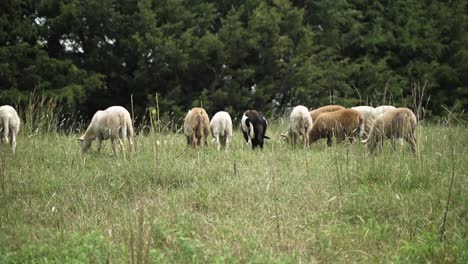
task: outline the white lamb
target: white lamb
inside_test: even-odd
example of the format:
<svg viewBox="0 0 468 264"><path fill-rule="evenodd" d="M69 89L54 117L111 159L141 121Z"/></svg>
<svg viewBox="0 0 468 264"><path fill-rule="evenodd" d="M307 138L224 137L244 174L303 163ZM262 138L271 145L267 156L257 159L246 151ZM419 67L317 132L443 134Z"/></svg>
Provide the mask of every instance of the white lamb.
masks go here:
<svg viewBox="0 0 468 264"><path fill-rule="evenodd" d="M230 138L232 138L233 129L232 128L232 120L229 114L224 111L220 111L215 114L211 120L210 124L211 132L213 136L216 140L218 151L222 147L227 150L229 145Z"/></svg>
<svg viewBox="0 0 468 264"><path fill-rule="evenodd" d="M352 107L352 109L356 110L362 113L364 118L364 126L360 133L361 138L367 138L368 135L375 118L376 114L375 113L376 111L374 107L370 106L358 106L356 107Z"/></svg>
<svg viewBox="0 0 468 264"><path fill-rule="evenodd" d="M20 120L18 115L15 109L9 105L5 105L0 107L0 131L4 132L0 138L0 142L4 142L2 141L5 140L5 142L10 144L11 149L13 153L15 153L16 145L16 137L19 131L20 125Z"/></svg>
<svg viewBox="0 0 468 264"><path fill-rule="evenodd" d="M124 107L118 106L112 106L103 111L101 109L95 113L89 126L84 135L79 138L83 153L85 153L90 147L93 140L98 138L98 145L97 150L100 152L102 141L107 139L111 139L112 148L115 155L117 155L115 147L115 141L117 139L123 154L124 148L123 143L121 139L127 138L129 146L129 151L132 151L133 147L133 134L134 132L132 122L129 112Z"/></svg>
<svg viewBox="0 0 468 264"><path fill-rule="evenodd" d="M302 136L302 141L304 145L307 145L309 141L309 132L312 127L312 118L307 107L301 105L297 105L292 111L290 115L290 128L288 133L280 135L286 138L294 144L296 144L298 139Z"/></svg>

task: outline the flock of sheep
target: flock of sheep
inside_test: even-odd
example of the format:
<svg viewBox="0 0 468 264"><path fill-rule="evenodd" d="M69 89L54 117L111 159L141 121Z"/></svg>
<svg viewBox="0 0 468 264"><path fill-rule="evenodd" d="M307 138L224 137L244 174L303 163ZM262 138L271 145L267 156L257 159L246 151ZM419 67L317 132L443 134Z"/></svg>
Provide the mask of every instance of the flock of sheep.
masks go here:
<svg viewBox="0 0 468 264"><path fill-rule="evenodd" d="M297 144L299 139L306 146L322 138L326 138L329 147L334 137L339 143L347 139L352 143L356 139L361 139L368 147L371 153L377 148L382 147L385 139L391 139L394 147L394 139L400 138L405 140L410 144L412 151L416 153L416 139L415 132L417 120L415 115L409 108L396 108L392 106L380 106L376 108L369 106L360 106L349 109L338 105L329 105L310 111L306 106L298 105L291 111L289 131L281 135L290 143ZM133 142L134 131L130 114L123 106L112 106L104 110L97 111L86 131L79 139L82 151L86 152L90 147L92 142L97 138L99 152L103 140L110 139L114 154L116 154L116 140L122 152L124 151L123 139L127 139L129 150L133 151L134 147ZM227 149L233 134L232 120L228 112L222 111L216 113L210 121L209 116L203 108L196 107L190 110L187 114L184 121L184 133L187 139L187 145L195 146L207 145L209 133L215 138L218 150L222 148ZM241 129L246 142L250 141L253 149L257 147L263 148L264 140L269 138L266 134L268 122L262 113L255 110L246 110L243 115L241 121ZM13 154L16 147L16 138L20 125L20 120L17 113L13 107L6 105L0 107L0 120L1 142L5 141L10 144Z"/></svg>

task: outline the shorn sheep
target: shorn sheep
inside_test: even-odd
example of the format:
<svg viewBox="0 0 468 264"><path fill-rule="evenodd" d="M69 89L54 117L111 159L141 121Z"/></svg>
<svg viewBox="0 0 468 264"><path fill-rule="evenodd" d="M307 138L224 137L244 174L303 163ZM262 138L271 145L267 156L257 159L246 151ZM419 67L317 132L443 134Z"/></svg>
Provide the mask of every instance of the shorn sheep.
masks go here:
<svg viewBox="0 0 468 264"><path fill-rule="evenodd" d="M325 113L332 112L345 109L345 107L338 105L327 105L314 110L312 110L311 109L310 114L312 118L312 122L315 122L319 115Z"/></svg>
<svg viewBox="0 0 468 264"><path fill-rule="evenodd" d="M371 106L359 106L350 108L358 111L362 113L364 118L364 123L363 128L361 131L361 138L367 138L368 135L373 122L375 118L375 108Z"/></svg>
<svg viewBox="0 0 468 264"><path fill-rule="evenodd" d="M347 137L352 144L355 137L359 137L360 131L363 125L363 116L361 112L351 109L343 109L334 112L324 113L318 116L311 129L309 135L309 143L313 143L321 138L327 138L327 145L330 146L332 145L332 138L335 137L339 142L343 142Z"/></svg>
<svg viewBox="0 0 468 264"><path fill-rule="evenodd" d="M258 146L263 149L264 139L271 139L266 135L266 131L268 124L266 119L262 113L255 110L249 110L245 111L241 120L241 127L246 143L250 138L253 150Z"/></svg>
<svg viewBox="0 0 468 264"><path fill-rule="evenodd" d="M222 147L227 150L228 146L229 146L229 142L233 135L232 120L229 114L224 111L220 111L215 114L211 120L210 124L211 132L213 136L216 140L218 151Z"/></svg>
<svg viewBox="0 0 468 264"><path fill-rule="evenodd" d="M133 127L132 120L128 111L124 107L118 106L112 106L104 110L100 110L95 113L90 124L87 129L84 135L83 135L78 139L81 144L82 152L85 153L90 147L93 140L98 139L97 151L100 152L102 141L107 139L111 140L112 149L115 155L118 155L115 147L115 141L117 140L123 154L124 150L124 146L122 140L123 139L127 138L129 147L129 151L133 151L133 140L132 140L134 132Z"/></svg>
<svg viewBox="0 0 468 264"><path fill-rule="evenodd" d="M417 122L415 114L409 108L396 108L396 109L389 111L377 116L369 133L369 137L365 140L363 142L367 144L368 148L371 153L378 147L382 148L385 139L391 139L393 148L394 146L394 139L401 138L406 140L410 145L413 153L416 153L416 138L415 133Z"/></svg>
<svg viewBox="0 0 468 264"><path fill-rule="evenodd" d="M298 139L302 136L302 141L304 145L308 144L309 138L308 140L309 131L312 127L312 120L311 116L307 107L301 105L294 107L290 115L290 125L289 132L281 135L291 142L291 143L296 144Z"/></svg>
<svg viewBox="0 0 468 264"><path fill-rule="evenodd" d="M0 107L0 130L2 133L0 137L1 142L5 141L5 142L10 144L11 149L13 153L15 153L16 147L16 138L19 131L20 125L20 120L18 115L15 109L9 105L5 105Z"/></svg>
<svg viewBox="0 0 468 264"><path fill-rule="evenodd" d="M202 108L195 107L190 110L187 114L184 121L184 133L187 139L187 144L194 147L201 146L201 141L203 140L206 147L207 143L207 139L209 135L210 127L210 121L206 111Z"/></svg>

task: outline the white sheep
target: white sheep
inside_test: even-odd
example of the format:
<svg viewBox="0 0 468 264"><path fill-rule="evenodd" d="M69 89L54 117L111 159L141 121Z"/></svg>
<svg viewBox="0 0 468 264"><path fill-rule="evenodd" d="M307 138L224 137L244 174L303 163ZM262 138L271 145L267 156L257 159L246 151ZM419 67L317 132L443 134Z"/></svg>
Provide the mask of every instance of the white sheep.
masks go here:
<svg viewBox="0 0 468 264"><path fill-rule="evenodd" d="M387 112L392 110L396 109L396 107L391 105L384 105L376 107L374 111L375 115L376 116Z"/></svg>
<svg viewBox="0 0 468 264"><path fill-rule="evenodd" d="M298 139L302 136L303 145L307 145L309 140L309 132L312 127L312 118L307 107L301 105L297 105L292 111L290 115L290 124L289 133L280 135L289 140L294 144L296 144Z"/></svg>
<svg viewBox="0 0 468 264"><path fill-rule="evenodd" d="M5 142L10 144L11 149L13 153L15 153L16 147L16 138L19 131L20 125L20 120L18 115L15 109L9 105L5 105L0 107L0 129L3 133L0 139L2 143L4 139Z"/></svg>
<svg viewBox="0 0 468 264"><path fill-rule="evenodd" d="M364 126L361 132L360 136L365 139L368 135L371 127L376 115L375 113L376 111L374 107L370 106L359 106L350 108L358 111L362 113L364 118Z"/></svg>
<svg viewBox="0 0 468 264"><path fill-rule="evenodd" d="M210 125L211 132L213 136L216 140L218 151L222 147L227 150L229 145L230 138L232 138L233 132L232 124L232 120L229 114L224 111L220 111L215 114L211 120Z"/></svg>
<svg viewBox="0 0 468 264"><path fill-rule="evenodd" d="M123 154L124 148L122 140L123 139L127 138L129 146L129 151L133 151L133 140L132 140L134 132L133 127L132 120L128 111L124 107L118 106L112 106L103 111L101 109L95 113L90 124L87 129L84 135L81 136L78 140L80 141L83 153L85 153L90 147L93 140L98 139L98 145L97 150L100 151L103 140L110 139L111 141L113 151L116 156L117 154L115 147L115 140L117 140Z"/></svg>
<svg viewBox="0 0 468 264"><path fill-rule="evenodd" d="M362 142L366 143L371 153L379 146L382 147L385 139L391 139L393 148L394 146L394 142L393 140L398 138L405 139L411 146L412 151L416 154L416 138L415 133L417 122L415 114L409 108L398 108L386 112L377 116L375 119L369 134L369 137Z"/></svg>

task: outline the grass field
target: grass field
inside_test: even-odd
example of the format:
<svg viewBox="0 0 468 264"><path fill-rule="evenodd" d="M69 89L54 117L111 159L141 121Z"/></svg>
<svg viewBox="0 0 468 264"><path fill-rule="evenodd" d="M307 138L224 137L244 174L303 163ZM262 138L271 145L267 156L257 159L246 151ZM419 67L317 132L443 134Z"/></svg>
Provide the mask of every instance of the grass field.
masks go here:
<svg viewBox="0 0 468 264"><path fill-rule="evenodd" d="M186 148L183 134L150 134L136 137L136 153L124 157L113 157L109 142L104 142L102 154L97 153L94 144L89 154L80 154L77 135L67 135L55 132L47 133L21 132L15 157L3 145L0 158L0 263L118 263L125 262L144 263L187 262L270 263L324 262L329 263L395 262L416 263L468 263L468 129L461 127L418 127L418 154L414 156L407 145L398 146L395 152L388 143L379 155L369 155L362 144L344 144L327 148L323 140L308 149L286 145L279 136L285 127L275 123L267 132L273 139L266 142L264 151L253 151L245 144L239 131L235 132L234 141L229 152L216 151L214 144L198 149ZM444 219L452 176L453 181L445 225Z"/></svg>

